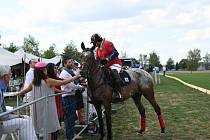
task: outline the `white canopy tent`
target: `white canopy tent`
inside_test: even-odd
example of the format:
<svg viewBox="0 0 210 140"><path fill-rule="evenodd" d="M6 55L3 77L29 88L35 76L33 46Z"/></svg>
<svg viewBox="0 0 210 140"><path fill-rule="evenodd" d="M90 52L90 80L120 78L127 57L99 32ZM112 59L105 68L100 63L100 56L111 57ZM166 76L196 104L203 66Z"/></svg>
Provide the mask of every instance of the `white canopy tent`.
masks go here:
<svg viewBox="0 0 210 140"><path fill-rule="evenodd" d="M42 61L46 63L52 63L56 64L61 61L62 57L61 59L61 56L56 56L50 59L42 58L39 57L29 53L23 51L25 50L22 49L20 49L14 53L16 56L24 58L22 59L25 60L26 63L30 63L28 62L32 59L36 59L36 60L40 59L40 61Z"/></svg>
<svg viewBox="0 0 210 140"><path fill-rule="evenodd" d="M18 56L17 56L13 53L6 50L2 48L0 48L0 61L1 59L0 64L3 65L7 65L12 66L17 64L22 63L22 58Z"/></svg>
<svg viewBox="0 0 210 140"><path fill-rule="evenodd" d="M36 59L36 60L40 59L42 61L46 63L52 63L57 64L62 61L62 56L58 55L50 59L41 58L32 54L26 52L25 53L23 49L20 49L14 53L8 51L2 48L0 48L0 64L5 65L6 65L6 64L11 66L22 63L22 61L25 61L25 63L30 63L28 62L32 59ZM75 62L79 64L76 60Z"/></svg>
<svg viewBox="0 0 210 140"><path fill-rule="evenodd" d="M28 62L32 59L34 59L38 60L39 58L39 57L29 53L24 52L24 50L22 49L20 49L14 53L16 56L21 57L26 63L30 63Z"/></svg>
<svg viewBox="0 0 210 140"><path fill-rule="evenodd" d="M62 59L62 57L60 56L56 56L50 59L48 59L42 58L41 61L47 63L52 63L56 64L60 62Z"/></svg>

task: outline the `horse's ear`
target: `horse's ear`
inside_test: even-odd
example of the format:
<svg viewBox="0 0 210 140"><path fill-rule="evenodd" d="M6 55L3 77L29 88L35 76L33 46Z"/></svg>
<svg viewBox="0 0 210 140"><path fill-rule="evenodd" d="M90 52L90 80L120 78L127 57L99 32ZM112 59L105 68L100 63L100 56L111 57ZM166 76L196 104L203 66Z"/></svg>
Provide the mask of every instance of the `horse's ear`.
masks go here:
<svg viewBox="0 0 210 140"><path fill-rule="evenodd" d="M85 46L83 41L81 44L82 51L83 50L85 50Z"/></svg>
<svg viewBox="0 0 210 140"><path fill-rule="evenodd" d="M95 47L97 46L93 45L90 49L91 51L95 50Z"/></svg>

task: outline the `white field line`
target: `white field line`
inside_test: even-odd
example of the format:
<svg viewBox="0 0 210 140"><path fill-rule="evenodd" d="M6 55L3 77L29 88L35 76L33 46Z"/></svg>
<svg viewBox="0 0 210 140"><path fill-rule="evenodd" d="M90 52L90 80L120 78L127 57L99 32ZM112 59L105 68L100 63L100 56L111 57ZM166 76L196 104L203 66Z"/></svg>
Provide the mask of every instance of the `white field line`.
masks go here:
<svg viewBox="0 0 210 140"><path fill-rule="evenodd" d="M195 89L200 91L204 93L206 93L210 95L210 90L196 86L185 82L180 79L179 78L167 75L166 76L166 77L177 80L178 81L187 86Z"/></svg>

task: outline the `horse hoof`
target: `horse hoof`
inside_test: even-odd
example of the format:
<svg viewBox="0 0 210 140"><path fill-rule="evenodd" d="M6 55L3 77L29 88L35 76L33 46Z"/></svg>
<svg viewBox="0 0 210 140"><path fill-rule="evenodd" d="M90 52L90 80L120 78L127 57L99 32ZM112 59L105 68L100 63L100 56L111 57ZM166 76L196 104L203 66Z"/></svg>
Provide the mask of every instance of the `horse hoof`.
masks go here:
<svg viewBox="0 0 210 140"><path fill-rule="evenodd" d="M138 133L140 134L144 134L145 132L145 130L139 130Z"/></svg>
<svg viewBox="0 0 210 140"><path fill-rule="evenodd" d="M162 138L164 138L165 137L165 133L162 133L161 131L160 136Z"/></svg>

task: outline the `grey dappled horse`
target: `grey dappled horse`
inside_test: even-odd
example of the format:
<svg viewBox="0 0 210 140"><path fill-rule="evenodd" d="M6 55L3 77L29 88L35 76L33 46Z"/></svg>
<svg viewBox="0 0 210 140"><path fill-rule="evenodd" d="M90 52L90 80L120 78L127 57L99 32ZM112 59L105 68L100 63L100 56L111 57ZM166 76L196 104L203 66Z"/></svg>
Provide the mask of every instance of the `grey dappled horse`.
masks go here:
<svg viewBox="0 0 210 140"><path fill-rule="evenodd" d="M113 87L105 80L104 80L106 75L107 75L99 64L97 60L95 60L94 51L95 47L89 48L85 48L84 42L83 44L82 42L81 47L83 51L81 55L81 72L85 73L86 76L88 81L88 87L90 91L92 99L93 105L94 105L98 115L100 130L101 137L99 138L102 140L105 135L104 130L104 126L102 116L102 111L101 106L103 105L105 109L105 113L107 128L107 139L110 140L112 139L112 135L111 108L113 90ZM139 133L143 133L145 131L146 127L146 120L145 109L142 103L141 102L141 97L142 95L150 102L154 109L158 117L161 130L161 134L165 134L165 126L163 118L161 114L161 110L155 99L154 94L154 87L153 80L150 74L143 70L139 69L137 70L126 70L128 74L129 74L131 78L131 83L126 86L122 87L122 96L124 100L129 99L127 98L132 97L135 104L136 105L141 116L140 123Z"/></svg>

